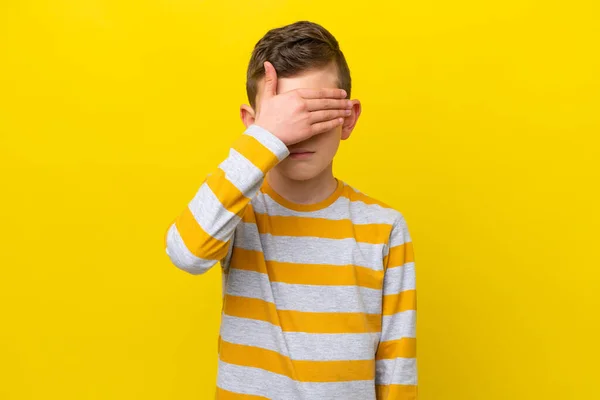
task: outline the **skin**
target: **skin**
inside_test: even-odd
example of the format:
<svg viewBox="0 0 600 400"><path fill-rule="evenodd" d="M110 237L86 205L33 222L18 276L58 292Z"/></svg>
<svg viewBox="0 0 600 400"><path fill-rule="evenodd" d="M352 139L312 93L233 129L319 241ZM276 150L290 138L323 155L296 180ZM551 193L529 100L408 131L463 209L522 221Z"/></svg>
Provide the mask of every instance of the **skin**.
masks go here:
<svg viewBox="0 0 600 400"><path fill-rule="evenodd" d="M266 179L273 189L280 195L289 201L300 204L312 204L324 200L333 193L337 185L333 172L333 159L337 152L341 141L349 138L361 113L361 105L359 100L344 100L345 92L337 90L337 68L333 62L323 68L310 70L293 77L277 78L275 69L267 62L265 68L267 72L266 77L259 81L256 102L256 110L245 104L240 107L240 115L246 128L254 123L268 130L283 141L291 152L289 156L267 173Z"/></svg>

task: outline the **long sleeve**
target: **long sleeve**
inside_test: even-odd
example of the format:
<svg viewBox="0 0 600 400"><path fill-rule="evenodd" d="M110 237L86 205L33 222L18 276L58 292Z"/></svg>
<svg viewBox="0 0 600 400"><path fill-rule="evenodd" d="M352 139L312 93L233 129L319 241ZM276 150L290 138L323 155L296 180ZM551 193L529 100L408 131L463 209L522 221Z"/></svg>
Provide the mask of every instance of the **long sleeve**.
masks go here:
<svg viewBox="0 0 600 400"><path fill-rule="evenodd" d="M165 236L166 252L173 264L179 268L193 274L202 274L224 258L229 252L236 227L239 223L247 206L260 188L266 173L289 154L287 146L270 132L256 125L251 125L232 146L227 157L212 174L207 177L189 204L170 226Z"/></svg>
<svg viewBox="0 0 600 400"><path fill-rule="evenodd" d="M417 400L417 369L416 346L416 284L414 256L412 243L405 219L401 216L393 227L388 248L388 253L384 260L385 271L383 292L382 319L382 332L376 355L376 384L378 400Z"/></svg>

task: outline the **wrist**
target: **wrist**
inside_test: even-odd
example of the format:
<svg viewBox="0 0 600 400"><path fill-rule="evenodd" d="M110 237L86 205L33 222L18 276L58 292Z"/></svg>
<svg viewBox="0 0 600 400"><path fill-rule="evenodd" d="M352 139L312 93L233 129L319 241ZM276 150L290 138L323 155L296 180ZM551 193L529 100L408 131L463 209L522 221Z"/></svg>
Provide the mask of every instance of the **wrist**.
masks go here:
<svg viewBox="0 0 600 400"><path fill-rule="evenodd" d="M244 134L251 136L255 139L277 157L280 162L289 155L289 150L286 143L271 130L261 125L254 123L247 128Z"/></svg>

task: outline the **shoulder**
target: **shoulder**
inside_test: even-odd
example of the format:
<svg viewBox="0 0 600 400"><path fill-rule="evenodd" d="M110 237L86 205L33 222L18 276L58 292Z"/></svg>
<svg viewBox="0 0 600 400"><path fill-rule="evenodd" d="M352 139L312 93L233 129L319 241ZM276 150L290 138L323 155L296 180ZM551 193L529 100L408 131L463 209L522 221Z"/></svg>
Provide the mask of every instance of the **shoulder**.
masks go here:
<svg viewBox="0 0 600 400"><path fill-rule="evenodd" d="M341 196L347 198L352 208L365 216L369 215L379 223L389 224L399 228L406 223L404 216L398 209L393 207L382 201L371 196L344 182L344 186Z"/></svg>

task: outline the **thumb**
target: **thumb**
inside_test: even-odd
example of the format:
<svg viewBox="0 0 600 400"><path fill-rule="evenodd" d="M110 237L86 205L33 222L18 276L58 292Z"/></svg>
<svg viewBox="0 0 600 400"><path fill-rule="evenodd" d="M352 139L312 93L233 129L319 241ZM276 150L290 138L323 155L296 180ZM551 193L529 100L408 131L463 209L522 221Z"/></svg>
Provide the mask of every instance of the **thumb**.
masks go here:
<svg viewBox="0 0 600 400"><path fill-rule="evenodd" d="M264 97L272 97L276 95L277 87L277 74L275 69L273 65L266 60L264 64L265 74Z"/></svg>

